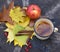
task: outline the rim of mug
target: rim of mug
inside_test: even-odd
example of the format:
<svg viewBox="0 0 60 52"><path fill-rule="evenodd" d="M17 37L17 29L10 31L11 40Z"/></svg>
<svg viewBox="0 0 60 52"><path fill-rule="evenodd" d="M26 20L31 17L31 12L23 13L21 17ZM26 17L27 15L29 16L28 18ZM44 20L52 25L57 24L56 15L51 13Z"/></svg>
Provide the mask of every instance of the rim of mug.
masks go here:
<svg viewBox="0 0 60 52"><path fill-rule="evenodd" d="M38 19L37 19L34 25L34 30L36 34L34 35L38 38L41 39L41 37L44 41L44 39L48 39L49 35L50 37L51 35L54 31L54 27L53 23L49 18L48 20L48 16L42 16ZM52 32L47 36L43 36L39 35L38 34L36 31L35 27L37 22L40 20L45 20L43 19L50 21L48 23L50 24L52 28ZM46 17L47 17L47 18L46 19ZM47 22L47 21L46 20L46 22Z"/></svg>

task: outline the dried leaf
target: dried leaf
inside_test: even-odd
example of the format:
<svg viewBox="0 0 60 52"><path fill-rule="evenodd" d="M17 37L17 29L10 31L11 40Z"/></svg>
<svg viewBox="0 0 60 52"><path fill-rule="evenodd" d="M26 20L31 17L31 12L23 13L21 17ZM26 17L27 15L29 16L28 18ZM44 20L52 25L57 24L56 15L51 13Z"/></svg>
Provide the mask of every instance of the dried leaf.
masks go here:
<svg viewBox="0 0 60 52"><path fill-rule="evenodd" d="M14 3L13 5L14 2L10 3L10 4L8 9L7 10L5 5L4 4L2 12L0 14L0 22L7 22L11 24L13 24L13 22L9 15L10 10L9 12L9 10L13 7Z"/></svg>
<svg viewBox="0 0 60 52"><path fill-rule="evenodd" d="M12 2L10 3L8 9L9 11L14 8L14 1L10 1Z"/></svg>

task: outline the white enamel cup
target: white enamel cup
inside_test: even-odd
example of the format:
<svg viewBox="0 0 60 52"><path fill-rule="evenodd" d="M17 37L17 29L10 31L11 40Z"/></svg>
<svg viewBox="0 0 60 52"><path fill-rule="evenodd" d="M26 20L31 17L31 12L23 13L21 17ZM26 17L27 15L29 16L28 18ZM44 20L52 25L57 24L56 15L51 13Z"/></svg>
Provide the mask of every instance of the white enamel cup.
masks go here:
<svg viewBox="0 0 60 52"><path fill-rule="evenodd" d="M38 39L44 40L49 38L53 32L54 30L54 26L51 20L50 20L46 18L42 18L38 19L35 23L34 27L35 35ZM48 34L46 31L47 35L46 34L44 35L43 36L38 34L36 28L39 28L37 27L41 22L45 22L49 24L51 28L51 30Z"/></svg>

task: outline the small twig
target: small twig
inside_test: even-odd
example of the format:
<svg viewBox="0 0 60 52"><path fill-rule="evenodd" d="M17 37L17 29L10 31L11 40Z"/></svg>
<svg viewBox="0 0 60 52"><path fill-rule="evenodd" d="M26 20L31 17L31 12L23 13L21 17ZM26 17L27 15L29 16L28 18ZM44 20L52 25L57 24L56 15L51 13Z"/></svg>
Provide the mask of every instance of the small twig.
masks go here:
<svg viewBox="0 0 60 52"><path fill-rule="evenodd" d="M28 35L30 36L30 34L31 36L34 31L26 31L24 30L19 32L15 35L17 36Z"/></svg>

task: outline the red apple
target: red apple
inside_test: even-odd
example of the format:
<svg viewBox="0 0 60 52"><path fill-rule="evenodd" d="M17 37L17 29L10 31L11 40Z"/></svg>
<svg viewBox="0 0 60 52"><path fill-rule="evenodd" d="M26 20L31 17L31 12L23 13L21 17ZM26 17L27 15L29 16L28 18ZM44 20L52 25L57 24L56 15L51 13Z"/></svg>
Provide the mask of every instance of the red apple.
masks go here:
<svg viewBox="0 0 60 52"><path fill-rule="evenodd" d="M41 8L37 5L34 4L30 5L27 7L26 14L32 19L36 19L40 17L41 15Z"/></svg>

